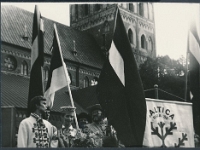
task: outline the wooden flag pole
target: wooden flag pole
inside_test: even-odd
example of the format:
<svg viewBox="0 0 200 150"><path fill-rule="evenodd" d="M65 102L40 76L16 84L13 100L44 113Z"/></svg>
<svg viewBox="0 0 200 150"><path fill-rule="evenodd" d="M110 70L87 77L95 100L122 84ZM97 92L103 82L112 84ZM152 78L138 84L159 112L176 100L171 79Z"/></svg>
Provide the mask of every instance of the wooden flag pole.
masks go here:
<svg viewBox="0 0 200 150"><path fill-rule="evenodd" d="M187 100L187 96L188 86L187 82L188 84L188 65L189 51L189 29L188 31L187 44L186 58L186 70L185 83L185 93L184 98L186 102Z"/></svg>
<svg viewBox="0 0 200 150"><path fill-rule="evenodd" d="M54 22L54 27L56 34L56 38L58 42L59 50L61 56L61 60L64 67L65 76L67 81L67 85L68 89L71 102L72 106L72 107L76 107L74 105L73 98L71 92L70 86L67 78L68 76L68 74L65 66L66 66L64 62L61 49L60 42L58 36L56 24ZM76 114L74 110L75 124L76 122L76 128L79 129L79 127Z"/></svg>
<svg viewBox="0 0 200 150"><path fill-rule="evenodd" d="M184 97L185 101L187 101L187 97L188 85L187 86L188 80L188 56L189 54L187 50L186 57L186 70L185 83L185 96Z"/></svg>

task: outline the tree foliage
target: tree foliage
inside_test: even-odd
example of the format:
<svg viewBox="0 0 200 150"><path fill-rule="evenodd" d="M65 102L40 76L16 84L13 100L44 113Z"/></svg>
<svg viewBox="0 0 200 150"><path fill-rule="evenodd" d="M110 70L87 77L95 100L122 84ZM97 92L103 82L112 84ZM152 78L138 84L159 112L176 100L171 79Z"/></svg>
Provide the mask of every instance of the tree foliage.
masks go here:
<svg viewBox="0 0 200 150"><path fill-rule="evenodd" d="M186 69L185 64L185 58L182 56L180 59L176 60L172 59L168 56L167 55L165 56L159 56L155 59L148 58L146 62L145 63L140 65L140 69L139 70L140 74L143 84L145 90L153 88L155 84L157 84L159 89L161 89L167 92L178 96L179 97L184 98L185 80L185 73Z"/></svg>

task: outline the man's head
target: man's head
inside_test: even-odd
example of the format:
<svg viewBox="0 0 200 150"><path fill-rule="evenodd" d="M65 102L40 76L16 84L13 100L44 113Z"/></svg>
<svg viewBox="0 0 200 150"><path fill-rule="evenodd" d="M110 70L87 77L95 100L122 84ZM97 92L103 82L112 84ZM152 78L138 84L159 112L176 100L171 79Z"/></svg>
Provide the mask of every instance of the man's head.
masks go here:
<svg viewBox="0 0 200 150"><path fill-rule="evenodd" d="M98 104L96 104L92 106L87 108L89 111L91 115L92 119L92 121L97 123L101 122L103 118L103 114L101 106Z"/></svg>
<svg viewBox="0 0 200 150"><path fill-rule="evenodd" d="M48 106L46 110L42 115L42 118L49 121L50 115L50 108Z"/></svg>
<svg viewBox="0 0 200 150"><path fill-rule="evenodd" d="M41 114L45 113L45 112L47 108L46 99L42 96L35 96L35 97L31 99L30 104L30 112L32 112L33 113L37 111Z"/></svg>
<svg viewBox="0 0 200 150"><path fill-rule="evenodd" d="M64 112L64 124L65 126L69 126L73 123L74 119L74 113L76 108L71 106L63 106L61 107L63 114Z"/></svg>
<svg viewBox="0 0 200 150"><path fill-rule="evenodd" d="M80 129L81 128L85 127L83 126L87 124L91 121L91 120L88 114L87 114L83 112L81 113L77 116L77 117Z"/></svg>

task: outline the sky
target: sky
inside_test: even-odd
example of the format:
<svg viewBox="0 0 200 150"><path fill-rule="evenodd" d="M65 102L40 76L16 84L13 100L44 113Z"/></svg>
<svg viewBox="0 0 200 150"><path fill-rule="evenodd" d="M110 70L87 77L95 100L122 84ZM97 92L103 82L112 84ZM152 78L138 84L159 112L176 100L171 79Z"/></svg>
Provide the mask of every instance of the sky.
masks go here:
<svg viewBox="0 0 200 150"><path fill-rule="evenodd" d="M197 17L200 13L199 8L200 8L200 4L196 3L154 3L154 17L155 21L156 45L157 55L162 56L167 55L171 58L173 59L177 59L181 57L182 56L186 57L187 43L187 36L189 27L189 23L193 17ZM1 3L1 5L14 5L23 9L27 10L31 12L34 12L34 8L36 4L38 5L41 13L44 17L51 19L68 26L70 25L69 6L70 3L65 2L65 3L58 2L56 3L52 3L48 2L44 3L21 3L17 2L19 3ZM198 24L198 29L199 31L200 27ZM199 23L200 23L197 19L195 20Z"/></svg>

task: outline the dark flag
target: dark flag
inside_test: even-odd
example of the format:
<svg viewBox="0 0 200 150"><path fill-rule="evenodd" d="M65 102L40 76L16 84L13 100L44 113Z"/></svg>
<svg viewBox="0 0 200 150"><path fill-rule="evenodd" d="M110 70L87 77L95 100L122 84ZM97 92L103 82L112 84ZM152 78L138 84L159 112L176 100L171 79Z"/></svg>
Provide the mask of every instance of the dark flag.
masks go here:
<svg viewBox="0 0 200 150"><path fill-rule="evenodd" d="M66 66L64 62L60 46L60 44L59 40L56 26L54 24L54 32L53 47L51 61L49 75L47 84L46 89L44 94L44 98L45 96L47 100L47 106L51 108L53 107L55 92L64 87L70 84L70 78L68 74Z"/></svg>
<svg viewBox="0 0 200 150"><path fill-rule="evenodd" d="M108 119L109 124L113 125L113 126L117 132L117 136L120 141L127 147L131 147L142 146L146 122L146 103L142 83L138 71L137 66L132 49L129 42L123 22L120 15L119 9L117 9L116 16L115 20L114 33L111 45L109 51L108 59L106 61L101 72L99 80L97 87L97 91L98 99L101 105L105 112L105 114Z"/></svg>
<svg viewBox="0 0 200 150"><path fill-rule="evenodd" d="M195 22L195 20L194 19L191 23L191 24L188 36L188 52L190 53L189 62L190 62L189 67L190 86L191 98L193 105L193 112L194 128L196 133L200 135L200 40L199 35L200 33L198 33L197 26ZM198 20L199 22L197 23L200 23L200 21Z"/></svg>
<svg viewBox="0 0 200 150"><path fill-rule="evenodd" d="M30 81L29 86L28 105L28 117L30 114L30 108L29 103L32 98L36 96L41 95L43 96L43 78L42 74L43 68L42 70L44 58L44 50L43 27L43 20L41 17L41 15L37 5L36 4L33 19L33 23L32 40L31 59L31 66Z"/></svg>

